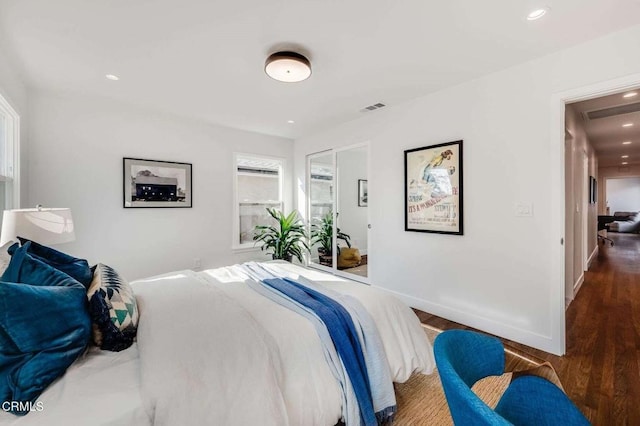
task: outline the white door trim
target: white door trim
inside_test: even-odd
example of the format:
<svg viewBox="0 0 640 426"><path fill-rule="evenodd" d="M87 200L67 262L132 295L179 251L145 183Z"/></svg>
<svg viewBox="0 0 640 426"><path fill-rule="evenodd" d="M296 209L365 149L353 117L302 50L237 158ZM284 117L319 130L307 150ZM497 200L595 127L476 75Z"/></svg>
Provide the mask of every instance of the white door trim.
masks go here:
<svg viewBox="0 0 640 426"><path fill-rule="evenodd" d="M620 78L605 81L553 94L551 100L550 176L551 180L549 191L551 202L552 215L550 226L552 237L549 241L552 285L551 298L551 330L553 353L560 355L566 353L565 293L564 270L565 258L563 241L565 236L564 146L565 134L565 104L607 95L623 91L640 86L640 72Z"/></svg>

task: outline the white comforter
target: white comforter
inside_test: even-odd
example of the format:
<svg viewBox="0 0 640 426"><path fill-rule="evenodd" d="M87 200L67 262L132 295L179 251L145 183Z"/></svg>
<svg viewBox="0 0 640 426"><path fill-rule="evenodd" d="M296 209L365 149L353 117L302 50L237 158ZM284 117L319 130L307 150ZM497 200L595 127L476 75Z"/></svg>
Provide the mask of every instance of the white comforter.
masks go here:
<svg viewBox="0 0 640 426"><path fill-rule="evenodd" d="M67 424L109 424L214 425L334 426L341 418L341 391L326 362L315 328L305 319L265 298L249 288L233 266L200 272L184 271L132 282L140 310L137 348L140 356L126 366L139 366L139 371L127 371L127 375L116 375L126 389L132 389L136 397L124 413L116 414L125 404L115 395L103 399L86 397L91 394L87 376L81 380L86 391L84 399L113 413L111 419L90 416L92 403L78 407L77 401L59 397L74 386L68 383L69 373L77 370L75 363L66 375L43 394L49 408L55 406L60 413L55 418ZM356 297L370 312L379 330L388 359L391 376L395 382L405 382L413 372L430 374L435 366L432 349L414 313L400 301L383 292L364 285L286 263L270 263L269 266L293 278L303 276L338 292ZM54 418L43 412L18 418L0 413L0 424L24 425L39 419L49 425ZM110 388L117 389L118 384L109 383Z"/></svg>
<svg viewBox="0 0 640 426"><path fill-rule="evenodd" d="M319 339L312 325L303 318L263 297L244 284L241 274L232 266L198 273L188 272L136 282L134 286L140 304L141 320L138 332L144 401L156 424L295 425L335 425L341 418L341 398L340 389L324 358ZM371 313L378 327L389 361L393 381L405 382L413 372L431 373L434 366L432 351L418 320L411 310L398 300L370 287L286 263L271 263L270 267L294 278L301 275L339 292L357 297Z"/></svg>

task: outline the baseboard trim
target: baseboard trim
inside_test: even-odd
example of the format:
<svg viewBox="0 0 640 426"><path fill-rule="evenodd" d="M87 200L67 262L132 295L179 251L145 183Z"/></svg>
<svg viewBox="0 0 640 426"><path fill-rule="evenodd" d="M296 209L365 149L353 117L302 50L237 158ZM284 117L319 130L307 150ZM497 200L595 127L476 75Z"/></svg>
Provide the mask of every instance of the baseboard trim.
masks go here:
<svg viewBox="0 0 640 426"><path fill-rule="evenodd" d="M596 246L589 257L587 263L589 269L591 265L591 264L593 260L597 255L599 251L599 246L597 243Z"/></svg>
<svg viewBox="0 0 640 426"><path fill-rule="evenodd" d="M556 355L564 355L559 351L560 343L556 341L550 336L537 333L505 323L501 322L464 311L452 308L436 303L431 302L378 286L372 286L396 297L409 306L473 328L532 347Z"/></svg>
<svg viewBox="0 0 640 426"><path fill-rule="evenodd" d="M582 286L584 282L584 273L582 273L576 282L575 282L573 287L574 291L573 290L574 296L574 300L575 298Z"/></svg>

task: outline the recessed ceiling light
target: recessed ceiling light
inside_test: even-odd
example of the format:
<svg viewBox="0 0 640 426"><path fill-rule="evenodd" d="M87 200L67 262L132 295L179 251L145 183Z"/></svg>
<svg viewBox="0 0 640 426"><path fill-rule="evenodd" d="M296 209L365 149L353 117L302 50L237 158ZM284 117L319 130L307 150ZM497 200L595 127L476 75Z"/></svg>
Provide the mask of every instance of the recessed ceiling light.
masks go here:
<svg viewBox="0 0 640 426"><path fill-rule="evenodd" d="M636 92L629 92L625 94L624 93L623 98L629 98L637 96L639 94Z"/></svg>
<svg viewBox="0 0 640 426"><path fill-rule="evenodd" d="M627 163L629 162L623 162L620 164L625 165L629 164Z"/></svg>
<svg viewBox="0 0 640 426"><path fill-rule="evenodd" d="M295 122L294 120L288 120L287 123L292 124L296 123Z"/></svg>
<svg viewBox="0 0 640 426"><path fill-rule="evenodd" d="M635 124L633 123L626 123L621 126L625 128L631 127Z"/></svg>
<svg viewBox="0 0 640 426"><path fill-rule="evenodd" d="M546 15L549 10L549 8L548 7L545 7L534 10L527 15L527 20L531 21L539 19Z"/></svg>
<svg viewBox="0 0 640 426"><path fill-rule="evenodd" d="M625 141L621 143L624 145L628 145L632 143L631 141Z"/></svg>
<svg viewBox="0 0 640 426"><path fill-rule="evenodd" d="M109 80L114 81L118 81L119 79L119 77L115 75L111 74L106 74L105 77Z"/></svg>
<svg viewBox="0 0 640 426"><path fill-rule="evenodd" d="M621 158L629 158L629 155L622 155Z"/></svg>

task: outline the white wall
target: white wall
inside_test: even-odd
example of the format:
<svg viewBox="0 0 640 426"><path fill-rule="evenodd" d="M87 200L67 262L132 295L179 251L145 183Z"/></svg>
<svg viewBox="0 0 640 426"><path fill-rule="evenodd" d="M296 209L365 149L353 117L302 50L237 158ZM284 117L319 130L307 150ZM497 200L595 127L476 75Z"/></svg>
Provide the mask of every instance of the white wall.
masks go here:
<svg viewBox="0 0 640 426"><path fill-rule="evenodd" d="M565 111L565 127L570 135L565 142L570 145L565 153L566 204L565 245L565 261L566 297L569 301L573 300L584 278L583 245L586 244L587 255L591 255L597 247L597 211L596 204L589 204L589 192L584 192L584 187L589 178L585 179L584 160L586 155L588 163L586 174L597 178L597 156L589 141L583 126L583 120L571 105L567 105ZM587 210L587 219L588 233L586 241L583 241L583 212L585 205Z"/></svg>
<svg viewBox="0 0 640 426"><path fill-rule="evenodd" d="M296 178L304 183L305 154L338 145L343 146L365 141L371 141L371 170L376 171L369 176L371 232L370 256L381 260L370 265L369 272L374 284L398 295L415 307L538 348L556 353L563 352L564 282L556 276L562 251L558 231L564 221L562 206L551 194L562 193L561 167L562 135L552 142L551 136L562 121L553 100L569 90L640 72L640 55L634 55L640 35L639 26L406 103L370 113L361 119L295 141ZM464 206L465 236L456 236L407 232L403 231L403 150L464 138ZM533 217L515 217L516 202L533 203ZM297 192L299 209L304 209L302 184Z"/></svg>
<svg viewBox="0 0 640 426"><path fill-rule="evenodd" d="M20 72L21 68L11 51L6 47L6 40L0 39L0 94L20 116L20 143L21 147L20 170L20 200L23 207L27 195L28 175L28 121L27 112L28 102L27 89Z"/></svg>
<svg viewBox="0 0 640 426"><path fill-rule="evenodd" d="M629 212L640 211L640 177L634 177L632 178L608 178L606 181L606 191L611 213L620 212Z"/></svg>
<svg viewBox="0 0 640 426"><path fill-rule="evenodd" d="M607 208L606 202L608 198L606 181L610 179L617 178L640 177L640 164L634 164L636 165L622 166L600 167L598 171L598 214L604 215L609 214L613 215L616 211L612 208L609 209L609 213L607 213L606 206Z"/></svg>
<svg viewBox="0 0 640 426"><path fill-rule="evenodd" d="M142 110L102 98L65 95L37 91L30 93L29 111L31 137L29 195L29 204L72 208L77 240L60 248L91 261L109 264L129 279L194 267L194 258L201 258L204 267L225 265L251 258L268 259L262 251L233 253L231 249L232 203L233 152L264 154L285 158L287 163L285 173L287 208L291 206L291 190L292 142L286 139L220 127ZM129 157L193 163L193 208L146 209L123 209L123 157Z"/></svg>

